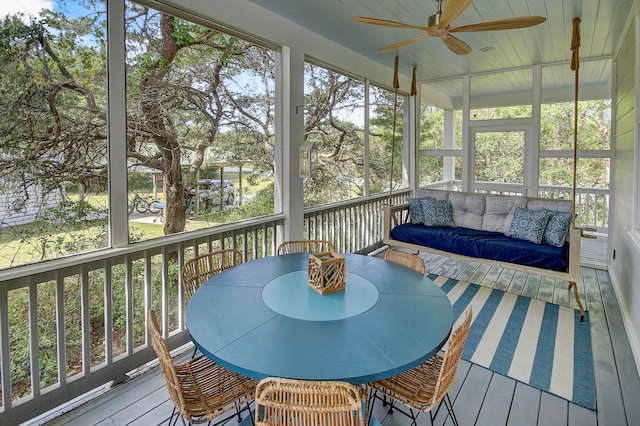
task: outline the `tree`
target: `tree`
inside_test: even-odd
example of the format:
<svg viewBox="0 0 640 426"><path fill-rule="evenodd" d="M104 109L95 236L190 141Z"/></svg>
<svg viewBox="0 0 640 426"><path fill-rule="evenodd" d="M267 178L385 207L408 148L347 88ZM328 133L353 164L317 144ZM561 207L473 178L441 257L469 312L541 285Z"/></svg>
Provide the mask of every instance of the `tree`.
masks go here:
<svg viewBox="0 0 640 426"><path fill-rule="evenodd" d="M311 64L305 64L305 140L315 142L320 154L318 178L305 180L305 205L311 205L342 200L364 195L364 169L365 165L364 150L364 83L334 71ZM370 98L371 119L370 123L369 156L370 188L372 192L389 190L390 164L392 148L393 93L373 86ZM395 153L394 182L401 181L402 165L402 105L398 106Z"/></svg>
<svg viewBox="0 0 640 426"><path fill-rule="evenodd" d="M547 155L539 159L539 184L544 185L558 185L570 187L573 185L573 102L541 104L540 149L546 151L560 151L556 157ZM476 180L495 182L523 182L523 142L518 136L522 132L477 132L474 163ZM580 101L578 108L578 150L610 150L610 130L611 108L609 100ZM420 136L422 149L437 150L443 148L442 139L443 124L441 111L430 107L422 107L421 112L421 129ZM597 158L578 159L578 186L593 186L608 187L610 173L608 160ZM528 107L514 106L509 107L478 109L473 112L487 120L499 120L508 117L519 117L526 116ZM442 161L436 161L437 157L422 156L420 160L420 183L430 183L442 179ZM457 122L458 132L462 122Z"/></svg>
<svg viewBox="0 0 640 426"><path fill-rule="evenodd" d="M1 99L0 134L2 145L0 160L0 179L5 182L17 183L23 199L29 197L29 188L39 185L45 193L63 189L68 182L75 182L88 187L104 184L106 177L106 115L104 46L100 43L89 45L81 43L81 39L88 37L100 38L102 30L96 17L73 22L62 16L47 11L39 21L33 19L25 24L18 15L5 17L0 28L0 71L3 77L0 84ZM18 192L16 202L22 201Z"/></svg>
<svg viewBox="0 0 640 426"><path fill-rule="evenodd" d="M380 88L374 87L372 91L372 105L373 113L370 122L370 189L372 193L384 192L393 189L398 189L403 182L402 178L403 166L402 161L403 157L404 105L404 99L401 94L397 96L392 92ZM390 175L393 164L393 176Z"/></svg>
<svg viewBox="0 0 640 426"><path fill-rule="evenodd" d="M137 53L130 56L128 66L132 76L128 83L129 94L128 101L129 118L128 125L128 156L139 164L163 171L165 199L165 235L184 230L189 189L195 186L196 177L205 159L205 151L213 147L224 153L229 146L218 146L220 132L226 127L233 126L247 127L255 135L259 135L256 144L263 148L268 146L273 132L270 108L262 109L254 104L269 103L273 97L269 90L269 75L264 73L264 69L273 69L272 58L265 50L234 37L162 13L154 12L143 6L129 4L127 22L129 50ZM237 92L245 88L239 81L251 72L259 74L264 86L259 100L252 96L252 92ZM184 151L191 151L193 155L187 178L183 176ZM264 148L244 151L250 155L255 154L263 161L273 154L264 156Z"/></svg>
<svg viewBox="0 0 640 426"><path fill-rule="evenodd" d="M165 201L164 234L184 231L189 190L194 187L200 171L211 160L236 164L247 162L265 174L273 173L275 89L275 52L209 28L186 21L132 2L127 2L125 14L126 46L126 143L129 168L142 166L162 172ZM46 193L80 187L80 193L106 190L108 165L105 18L104 2L100 0L76 0L72 12L43 11L37 20L25 21L19 15L5 18L0 29L2 63L0 135L2 146L0 157L0 184L10 182L16 190L15 211L24 205L35 187ZM307 63L305 138L315 142L322 151L319 179L306 180L307 204L347 199L364 194L364 131L363 127L364 87L363 82ZM392 108L389 93L382 91L376 102L371 139L371 185L376 191L386 189L391 148L390 121ZM106 215L97 211L83 217L106 230ZM394 180L399 182L401 145L397 143L395 156L398 160Z"/></svg>
<svg viewBox="0 0 640 426"><path fill-rule="evenodd" d="M207 150L214 150L222 155L240 152L218 137L223 132L233 128L246 145L242 152L243 158L272 169L273 147L273 54L267 50L230 36L133 3L127 3L126 21L127 39L127 155L131 166L141 165L162 171L165 196L165 234L184 231L188 191L193 187ZM62 191L70 184L79 184L86 190L104 190L107 181L106 104L106 56L104 38L104 7L86 1L86 15L44 11L39 19L24 23L21 16L9 16L4 19L0 33L3 78L0 87L3 93L0 132L2 147L0 179L22 189L23 199L30 197L27 188L37 186L45 192ZM15 209L19 210L20 197L16 197ZM183 176L186 163L188 172Z"/></svg>

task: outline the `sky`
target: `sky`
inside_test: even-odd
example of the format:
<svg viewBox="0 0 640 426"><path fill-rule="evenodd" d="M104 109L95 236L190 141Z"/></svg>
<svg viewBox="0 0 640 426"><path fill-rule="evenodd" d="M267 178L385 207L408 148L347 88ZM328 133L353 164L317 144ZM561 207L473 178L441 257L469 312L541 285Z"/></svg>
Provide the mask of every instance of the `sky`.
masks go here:
<svg viewBox="0 0 640 426"><path fill-rule="evenodd" d="M54 0L22 0L18 1L12 0L2 0L0 3L0 17L4 17L8 14L14 14L19 12L23 12L28 15L37 16L42 8L53 9Z"/></svg>

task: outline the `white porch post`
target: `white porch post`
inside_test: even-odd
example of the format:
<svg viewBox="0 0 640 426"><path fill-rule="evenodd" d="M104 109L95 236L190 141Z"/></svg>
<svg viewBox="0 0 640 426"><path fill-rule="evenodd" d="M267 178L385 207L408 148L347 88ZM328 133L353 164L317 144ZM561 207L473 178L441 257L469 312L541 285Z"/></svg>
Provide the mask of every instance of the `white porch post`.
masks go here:
<svg viewBox="0 0 640 426"><path fill-rule="evenodd" d="M124 16L125 10L124 1L107 1L107 8L108 46L107 51L108 71L107 75L108 101L107 115L108 149L108 166L110 241L111 247L126 247L128 243L127 179L126 132L127 126L126 113L125 68L126 59L125 44Z"/></svg>
<svg viewBox="0 0 640 426"><path fill-rule="evenodd" d="M455 111L452 109L444 109L444 150L455 150ZM455 180L455 169L456 157L453 156L443 157L443 180L450 183ZM454 189L451 187L447 189Z"/></svg>
<svg viewBox="0 0 640 426"><path fill-rule="evenodd" d="M276 130L275 169L276 174L275 183L275 207L282 206L282 211L285 215L284 225L278 237L279 241L297 239L303 239L303 212L304 204L303 181L299 174L299 150L304 141L304 54L286 46L282 48L278 82L281 86L276 88L276 96L280 98L280 103L276 98L276 105L280 105Z"/></svg>
<svg viewBox="0 0 640 426"><path fill-rule="evenodd" d="M365 130L364 133L364 196L370 196L370 175L369 171L370 163L369 137L370 133L369 131L370 127L370 82L367 78L364 83L364 123L363 125Z"/></svg>
<svg viewBox="0 0 640 426"><path fill-rule="evenodd" d="M403 123L403 129L410 129L403 132L403 158L402 187L411 187L412 195L418 185L418 170L419 164L418 160L419 138L419 110L418 95L413 96L405 96L404 111L405 123Z"/></svg>
<svg viewBox="0 0 640 426"><path fill-rule="evenodd" d="M525 195L538 197L539 177L540 138L542 90L542 67L538 65L533 68L533 90L532 113L532 120L530 136L529 145L529 149L525 149Z"/></svg>
<svg viewBox="0 0 640 426"><path fill-rule="evenodd" d="M474 144L471 139L473 136L469 130L470 98L470 75L465 75L463 81L463 107L462 130L462 147L463 151L462 158L462 191L469 192L473 191L473 181L474 171L475 151Z"/></svg>

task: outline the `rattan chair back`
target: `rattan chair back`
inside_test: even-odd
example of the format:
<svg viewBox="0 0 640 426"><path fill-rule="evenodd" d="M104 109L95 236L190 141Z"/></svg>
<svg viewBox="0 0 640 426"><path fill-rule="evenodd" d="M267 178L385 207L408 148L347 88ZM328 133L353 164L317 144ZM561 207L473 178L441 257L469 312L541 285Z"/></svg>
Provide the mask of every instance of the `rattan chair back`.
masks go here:
<svg viewBox="0 0 640 426"><path fill-rule="evenodd" d="M288 241L285 241L280 244L277 249L277 255L299 253L311 253L330 252L335 251L335 247L330 241L324 240L292 240Z"/></svg>
<svg viewBox="0 0 640 426"><path fill-rule="evenodd" d="M266 378L258 383L255 396L255 426L303 425L326 426L364 426L365 422L362 407L362 395L360 389L349 383L336 381L309 381L278 378Z"/></svg>
<svg viewBox="0 0 640 426"><path fill-rule="evenodd" d="M230 248L211 252L191 259L185 262L181 272L182 278L182 282L187 302L195 292L202 284L215 275L225 270L242 263L242 253L235 249Z"/></svg>
<svg viewBox="0 0 640 426"><path fill-rule="evenodd" d="M473 316L472 307L466 309L464 319L449 338L442 361L442 364L434 393L434 405L442 400L447 394L453 384L458 366L460 361L469 332Z"/></svg>
<svg viewBox="0 0 640 426"><path fill-rule="evenodd" d="M462 322L451 335L448 341L444 355L438 354L416 367L392 377L374 382L368 385L373 391L371 395L372 399L384 399L377 394L381 393L386 397L390 398L392 406L398 402L408 407L410 411L397 410L412 418L415 425L417 415L421 412L430 412L432 424L435 416L432 410L443 401L454 424L458 424L448 393L451 388L469 331L472 319L472 310L470 306L465 312ZM412 410L418 410L417 414Z"/></svg>
<svg viewBox="0 0 640 426"><path fill-rule="evenodd" d="M179 380L176 373L169 350L161 333L161 329L158 320L154 311L150 309L148 320L149 324L148 328L153 348L158 358L161 371L166 381L169 395L176 407L184 407L186 404L183 396L180 390Z"/></svg>
<svg viewBox="0 0 640 426"><path fill-rule="evenodd" d="M411 269L423 275L426 273L425 266L424 262L422 258L416 254L407 253L398 250L390 249L385 254L384 259L388 261L392 262Z"/></svg>
<svg viewBox="0 0 640 426"><path fill-rule="evenodd" d="M241 422L241 412L249 409L249 404L253 397L257 381L237 374L220 366L204 356L189 360L181 364L174 364L170 352L162 335L159 323L154 311L150 309L148 318L150 334L152 345L158 357L161 371L165 379L169 395L175 406L172 418L176 410L186 420L190 423L204 423L222 416L227 415L225 420L237 416Z"/></svg>

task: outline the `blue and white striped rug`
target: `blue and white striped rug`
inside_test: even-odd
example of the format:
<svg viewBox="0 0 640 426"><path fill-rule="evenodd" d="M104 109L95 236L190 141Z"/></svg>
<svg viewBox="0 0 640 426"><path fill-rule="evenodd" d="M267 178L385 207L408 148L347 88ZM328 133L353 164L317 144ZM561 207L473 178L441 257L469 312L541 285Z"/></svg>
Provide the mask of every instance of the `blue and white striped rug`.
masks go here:
<svg viewBox="0 0 640 426"><path fill-rule="evenodd" d="M473 307L474 318L463 354L463 359L487 368L495 372L528 384L536 388L556 395L581 406L595 410L595 396L594 371L589 319L586 314L584 322L580 322L580 312L574 309L441 276L429 274L430 278L446 292L453 306L454 314L458 319L468 305Z"/></svg>

